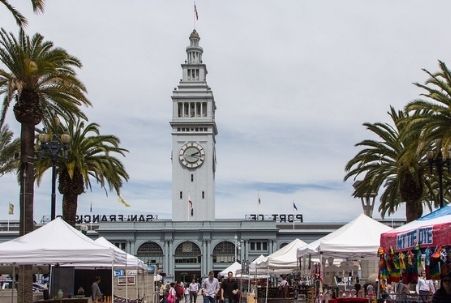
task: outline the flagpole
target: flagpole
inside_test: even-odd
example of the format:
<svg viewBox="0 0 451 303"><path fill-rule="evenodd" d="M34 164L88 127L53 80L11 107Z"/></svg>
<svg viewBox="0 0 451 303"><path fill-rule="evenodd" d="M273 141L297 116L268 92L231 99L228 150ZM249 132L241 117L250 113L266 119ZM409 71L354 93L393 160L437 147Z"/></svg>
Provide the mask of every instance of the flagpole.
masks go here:
<svg viewBox="0 0 451 303"><path fill-rule="evenodd" d="M93 222L92 213L92 202L91 200L90 207L90 212L91 216L90 223L90 229L92 232L92 220Z"/></svg>

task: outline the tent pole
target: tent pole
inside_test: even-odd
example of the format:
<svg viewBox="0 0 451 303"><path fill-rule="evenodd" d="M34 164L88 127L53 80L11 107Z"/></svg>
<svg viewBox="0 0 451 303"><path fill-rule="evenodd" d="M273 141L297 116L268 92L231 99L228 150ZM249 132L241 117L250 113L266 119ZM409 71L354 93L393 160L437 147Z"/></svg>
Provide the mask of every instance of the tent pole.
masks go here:
<svg viewBox="0 0 451 303"><path fill-rule="evenodd" d="M319 290L321 294L323 291L323 283L322 279L323 271L323 254L324 253L320 252L320 271L319 275L320 283L320 288Z"/></svg>
<svg viewBox="0 0 451 303"><path fill-rule="evenodd" d="M112 280L111 284L112 290L111 299L111 303L115 302L114 301L114 261L112 261L112 267L111 265L112 270L111 274Z"/></svg>
<svg viewBox="0 0 451 303"><path fill-rule="evenodd" d="M11 303L13 303L14 295L15 283L16 285L15 276L15 265L17 264L13 263L12 266L13 266L12 271L12 277L11 294Z"/></svg>
<svg viewBox="0 0 451 303"><path fill-rule="evenodd" d="M265 303L269 302L268 301L269 284L269 275L268 273L267 280L266 295L265 299ZM269 274L269 268L268 266L267 271Z"/></svg>

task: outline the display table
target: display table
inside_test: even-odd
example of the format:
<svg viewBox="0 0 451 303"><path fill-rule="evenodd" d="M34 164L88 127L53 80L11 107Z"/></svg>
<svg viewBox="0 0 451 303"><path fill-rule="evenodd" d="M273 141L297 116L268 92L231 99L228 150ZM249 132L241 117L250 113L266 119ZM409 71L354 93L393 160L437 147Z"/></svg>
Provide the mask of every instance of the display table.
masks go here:
<svg viewBox="0 0 451 303"><path fill-rule="evenodd" d="M369 299L367 298L352 298L342 297L344 298L331 299L327 302L332 303L368 303L369 301Z"/></svg>

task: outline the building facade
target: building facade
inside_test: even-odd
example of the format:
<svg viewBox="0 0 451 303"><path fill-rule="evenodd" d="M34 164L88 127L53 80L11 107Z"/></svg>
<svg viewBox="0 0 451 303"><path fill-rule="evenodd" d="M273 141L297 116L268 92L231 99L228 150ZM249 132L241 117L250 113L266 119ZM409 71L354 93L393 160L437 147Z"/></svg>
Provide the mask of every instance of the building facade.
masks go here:
<svg viewBox="0 0 451 303"><path fill-rule="evenodd" d="M337 223L304 223L302 214L274 214L270 215L254 214L242 219L215 219L215 206L216 136L218 132L215 120L216 106L212 90L206 83L207 69L202 60L203 49L199 45L200 38L195 29L189 37L189 44L186 49L187 59L182 65L182 77L177 87L172 93L172 118L170 122L172 141L172 220L161 220L152 215L129 216L123 215L79 216L79 224L87 230L87 235L95 239L101 235L125 251L136 256L173 279L188 281L194 278L206 277L210 270L217 272L222 271L235 261L251 262L260 255L269 255L295 239L300 239L308 243L320 238L337 229L347 222ZM7 241L18 236L18 222L0 222L0 242Z"/></svg>
<svg viewBox="0 0 451 303"><path fill-rule="evenodd" d="M173 92L172 98L173 108L171 125L172 131L172 221L213 221L215 217L215 184L216 154L215 149L217 130L215 119L216 106L212 91L206 81L207 69L202 60L203 49L199 45L200 36L194 29L189 38L190 43L186 50L187 58L182 66L182 77L177 88Z"/></svg>

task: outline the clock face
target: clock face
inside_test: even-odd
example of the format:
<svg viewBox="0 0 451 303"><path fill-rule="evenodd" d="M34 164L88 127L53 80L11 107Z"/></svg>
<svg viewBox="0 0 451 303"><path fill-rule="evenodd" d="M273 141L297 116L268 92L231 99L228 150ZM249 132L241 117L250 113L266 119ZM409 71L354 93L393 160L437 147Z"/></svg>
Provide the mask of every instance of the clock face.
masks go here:
<svg viewBox="0 0 451 303"><path fill-rule="evenodd" d="M182 164L186 167L191 168L196 168L202 165L205 159L205 152L202 146L196 143L192 142L191 142L182 146L179 153L179 159Z"/></svg>

